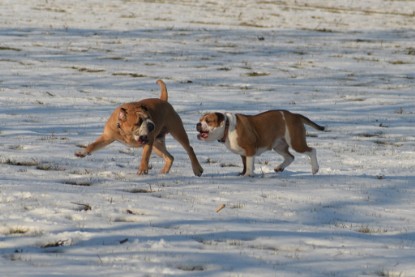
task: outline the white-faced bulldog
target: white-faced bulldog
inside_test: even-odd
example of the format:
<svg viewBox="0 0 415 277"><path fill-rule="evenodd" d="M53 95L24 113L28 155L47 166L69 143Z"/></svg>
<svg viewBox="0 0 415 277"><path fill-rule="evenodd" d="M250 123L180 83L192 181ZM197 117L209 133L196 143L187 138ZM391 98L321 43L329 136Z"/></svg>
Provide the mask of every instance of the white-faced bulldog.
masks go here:
<svg viewBox="0 0 415 277"><path fill-rule="evenodd" d="M283 162L275 168L275 172L280 172L293 162L294 157L289 151L289 147L300 153L308 155L310 159L312 174L316 174L319 169L315 149L308 146L306 142L306 132L304 124L308 125L318 130L323 131L325 127L318 125L303 115L295 114L285 110L271 110L255 115L250 115L214 112L205 114L200 118L199 122L196 126L198 133L198 139L204 141L218 141L225 144L228 149L241 156L243 164L243 170L240 175L249 176L254 176L254 158L267 150L274 150L284 158Z"/></svg>

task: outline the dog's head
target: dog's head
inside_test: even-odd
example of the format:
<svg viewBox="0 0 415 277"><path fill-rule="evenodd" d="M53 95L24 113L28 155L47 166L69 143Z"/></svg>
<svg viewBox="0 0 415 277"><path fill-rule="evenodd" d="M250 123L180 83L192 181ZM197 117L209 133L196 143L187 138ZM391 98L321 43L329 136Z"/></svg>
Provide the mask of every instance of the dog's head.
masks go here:
<svg viewBox="0 0 415 277"><path fill-rule="evenodd" d="M117 127L119 128L122 134L134 138L132 139L140 145L144 145L149 143L153 131L154 133L155 125L152 120L147 108L144 106L140 106L138 107L121 107L119 111Z"/></svg>
<svg viewBox="0 0 415 277"><path fill-rule="evenodd" d="M224 135L226 118L224 114L216 112L214 113L207 113L202 116L196 126L196 130L200 133L197 136L199 140L208 141L213 141L222 139Z"/></svg>

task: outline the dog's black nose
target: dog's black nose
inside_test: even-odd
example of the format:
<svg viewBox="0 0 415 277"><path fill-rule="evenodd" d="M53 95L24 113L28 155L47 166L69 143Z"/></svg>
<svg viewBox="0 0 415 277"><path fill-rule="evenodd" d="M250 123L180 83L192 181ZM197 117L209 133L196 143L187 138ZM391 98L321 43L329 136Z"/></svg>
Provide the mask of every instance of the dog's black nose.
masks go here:
<svg viewBox="0 0 415 277"><path fill-rule="evenodd" d="M155 127L154 124L149 122L147 125L148 130L149 132L153 131Z"/></svg>
<svg viewBox="0 0 415 277"><path fill-rule="evenodd" d="M140 143L144 143L143 144L148 142L148 136L146 135L142 135L141 137L140 135L138 140Z"/></svg>
<svg viewBox="0 0 415 277"><path fill-rule="evenodd" d="M197 123L196 126L196 130L200 132L201 130L201 123Z"/></svg>

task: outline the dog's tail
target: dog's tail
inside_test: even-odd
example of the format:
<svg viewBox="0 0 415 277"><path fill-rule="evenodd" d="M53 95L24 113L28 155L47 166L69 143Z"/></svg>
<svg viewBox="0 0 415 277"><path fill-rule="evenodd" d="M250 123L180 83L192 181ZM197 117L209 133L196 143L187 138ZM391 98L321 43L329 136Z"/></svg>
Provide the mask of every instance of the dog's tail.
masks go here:
<svg viewBox="0 0 415 277"><path fill-rule="evenodd" d="M304 125L305 124L312 127L317 130L322 131L326 130L324 126L321 126L316 123L312 121L308 118L302 115L300 115L301 121L302 121Z"/></svg>
<svg viewBox="0 0 415 277"><path fill-rule="evenodd" d="M168 96L167 89L165 83L161 80L160 79L155 82L160 86L161 93L160 91L160 99L164 101L168 101Z"/></svg>

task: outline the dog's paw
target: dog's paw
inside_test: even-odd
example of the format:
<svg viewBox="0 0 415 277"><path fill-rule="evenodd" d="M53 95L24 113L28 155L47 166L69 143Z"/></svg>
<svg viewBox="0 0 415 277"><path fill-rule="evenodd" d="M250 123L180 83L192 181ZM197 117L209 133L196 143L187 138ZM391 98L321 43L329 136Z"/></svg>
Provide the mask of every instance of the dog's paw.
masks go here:
<svg viewBox="0 0 415 277"><path fill-rule="evenodd" d="M74 153L76 157L82 158L88 155L89 154L84 151L78 151Z"/></svg>
<svg viewBox="0 0 415 277"><path fill-rule="evenodd" d="M204 171L202 167L200 167L198 168L193 170L195 176L196 176L200 177L203 173L203 171Z"/></svg>
<svg viewBox="0 0 415 277"><path fill-rule="evenodd" d="M140 169L137 171L137 175L147 175L148 173L148 169Z"/></svg>
<svg viewBox="0 0 415 277"><path fill-rule="evenodd" d="M250 173L245 173L245 174L241 176L246 177L251 177L251 178L255 177L255 174L254 173L248 174Z"/></svg>

